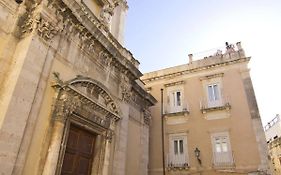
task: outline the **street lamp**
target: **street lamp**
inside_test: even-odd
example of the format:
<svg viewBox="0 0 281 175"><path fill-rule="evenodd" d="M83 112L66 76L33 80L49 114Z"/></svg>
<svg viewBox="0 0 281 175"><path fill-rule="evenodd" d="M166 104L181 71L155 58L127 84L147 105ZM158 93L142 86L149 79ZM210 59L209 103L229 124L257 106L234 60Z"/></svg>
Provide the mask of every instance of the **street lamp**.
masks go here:
<svg viewBox="0 0 281 175"><path fill-rule="evenodd" d="M24 0L14 0L19 4L21 4L23 1Z"/></svg>

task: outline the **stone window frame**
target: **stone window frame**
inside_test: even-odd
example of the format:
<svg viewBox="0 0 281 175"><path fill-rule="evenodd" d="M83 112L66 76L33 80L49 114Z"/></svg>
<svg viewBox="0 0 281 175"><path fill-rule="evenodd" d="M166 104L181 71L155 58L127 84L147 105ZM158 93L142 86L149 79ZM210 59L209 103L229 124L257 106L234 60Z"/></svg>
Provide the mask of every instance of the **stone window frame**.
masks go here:
<svg viewBox="0 0 281 175"><path fill-rule="evenodd" d="M210 135L211 142L212 148L213 162L212 162L214 167L221 168L225 168L234 166L234 160L233 153L231 145L231 140L230 136L229 131L217 131L215 132L211 132ZM218 162L216 159L216 155L217 157L219 153L216 152L216 144L215 139L219 137L225 137L227 142L227 151L226 153L229 159L229 161L228 162ZM223 165L222 167L220 164L220 163ZM228 163L230 165L225 165Z"/></svg>
<svg viewBox="0 0 281 175"><path fill-rule="evenodd" d="M189 162L188 145L188 133L172 133L168 135L169 141L169 145L168 150L169 150L168 154L169 156L167 164L168 164L168 167L174 167L172 168L179 167L179 166L175 165L177 166L173 165L174 162L171 163L169 160L170 158L175 156L174 153L174 141L177 140L183 140L183 155L185 158L185 162L180 162L183 164L182 167L187 167L189 166Z"/></svg>
<svg viewBox="0 0 281 175"><path fill-rule="evenodd" d="M172 86L166 86L166 100L164 102L165 106L164 108L165 114L171 114L182 113L184 111L188 111L187 107L187 103L186 98L184 94L184 85L182 84L176 84ZM172 105L171 99L172 93L178 93L176 92L180 92L180 106L174 107ZM175 100L174 98L173 100Z"/></svg>

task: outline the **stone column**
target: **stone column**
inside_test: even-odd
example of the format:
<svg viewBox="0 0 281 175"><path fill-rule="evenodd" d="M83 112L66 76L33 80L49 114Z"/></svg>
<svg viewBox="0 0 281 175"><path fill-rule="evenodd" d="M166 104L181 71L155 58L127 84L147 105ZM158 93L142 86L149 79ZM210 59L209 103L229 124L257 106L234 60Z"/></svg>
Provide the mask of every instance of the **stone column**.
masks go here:
<svg viewBox="0 0 281 175"><path fill-rule="evenodd" d="M146 175L148 174L148 170L149 154L149 126L145 124L144 123L141 127L141 133L140 131L141 137L141 145L140 145L142 149L140 160L140 168L141 166L140 170L143 171L139 174Z"/></svg>
<svg viewBox="0 0 281 175"><path fill-rule="evenodd" d="M28 36L20 41L17 45L13 58L13 64L10 69L5 78L5 84L2 84L4 91L1 97L0 102L0 166L1 164L0 173L7 174L7 175L11 174L15 168L15 163L18 158L20 150L26 130L27 124L30 120L31 111L36 99L35 98L38 92L38 88L41 77L46 61L46 55L48 50L36 37Z"/></svg>
<svg viewBox="0 0 281 175"><path fill-rule="evenodd" d="M65 124L63 121L57 120L54 123L53 130L52 130L53 132L50 144L48 151L48 153L44 168L42 175L55 175L58 163L59 154L61 145L61 143L63 136Z"/></svg>
<svg viewBox="0 0 281 175"><path fill-rule="evenodd" d="M66 92L62 91L61 93L60 91L57 100L55 104L55 108L53 112L53 116L54 124L52 131L52 135L48 152L43 171L42 175L54 175L56 172L57 166L61 166L62 164L58 165L59 154L60 152L62 140L64 136L64 132L66 121L68 116L71 115L75 108L80 106L81 104L78 98L66 93Z"/></svg>
<svg viewBox="0 0 281 175"><path fill-rule="evenodd" d="M105 142L104 146L103 159L103 165L101 174L104 175L109 175L111 174L110 170L110 166L112 166L112 160L111 160L113 156L112 155L113 146L114 142L114 138L113 138L115 127L114 128L115 123L111 125L110 129L106 131Z"/></svg>
<svg viewBox="0 0 281 175"><path fill-rule="evenodd" d="M114 159L112 173L114 175L124 175L126 170L126 158L127 148L128 132L129 112L129 105L126 103L124 102L120 104L120 106L122 113L121 119L118 122L118 131L116 135L115 146Z"/></svg>

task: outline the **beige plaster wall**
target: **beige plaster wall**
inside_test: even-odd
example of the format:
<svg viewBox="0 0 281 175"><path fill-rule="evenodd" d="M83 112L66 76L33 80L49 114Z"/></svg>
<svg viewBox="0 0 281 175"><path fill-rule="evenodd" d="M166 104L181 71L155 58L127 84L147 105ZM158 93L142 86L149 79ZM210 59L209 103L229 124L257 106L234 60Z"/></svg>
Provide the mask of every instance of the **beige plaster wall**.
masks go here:
<svg viewBox="0 0 281 175"><path fill-rule="evenodd" d="M180 81L184 81L184 100L188 102L190 113L185 116L171 116L172 120L165 116L165 153L168 153L169 144L168 141L168 135L175 133L187 133L188 152L188 156L190 167L189 172L200 172L204 174L218 174L218 172L214 172L212 165L212 154L211 133L216 132L225 131L229 132L230 142L234 157L235 163L235 167L234 172L245 174L258 169L261 163L261 159L257 142L247 101L247 97L244 88L243 79L241 73L242 70L247 70L247 62L226 66L218 67L174 77L146 82L146 87L151 87L151 93L158 101L155 107L151 107L152 117L152 124L150 130L150 152L149 175L156 175L161 174L162 164L161 141L161 129L160 106L160 89L164 88L164 106L167 98L167 89L164 84ZM217 73L224 73L222 79L222 93L228 96L230 101L231 109L227 112L229 116L223 119L209 120L205 119L205 116L210 114L214 115L218 115L220 111L214 112L208 112L204 116L200 110L200 101L205 95L205 91L203 88L201 78L208 75L216 74ZM194 155L194 151L197 146L200 149L201 153L202 166L199 166L198 162ZM179 118L185 118L185 122L178 124L167 124L167 121L173 120L175 121ZM165 70L160 70L159 73L155 72L149 74L147 76L165 74ZM168 71L173 72L171 67ZM173 174L182 174L180 172L176 173ZM143 79L145 80L146 74L145 74ZM175 73L178 69L174 69ZM227 172L222 174L228 174Z"/></svg>

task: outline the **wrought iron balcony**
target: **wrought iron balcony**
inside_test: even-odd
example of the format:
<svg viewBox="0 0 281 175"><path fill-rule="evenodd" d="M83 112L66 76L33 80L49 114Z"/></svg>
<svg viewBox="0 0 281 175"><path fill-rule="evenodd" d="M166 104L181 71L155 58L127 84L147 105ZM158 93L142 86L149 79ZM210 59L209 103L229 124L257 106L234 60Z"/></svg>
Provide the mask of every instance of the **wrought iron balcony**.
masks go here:
<svg viewBox="0 0 281 175"><path fill-rule="evenodd" d="M232 152L223 152L219 153L215 152L217 153L213 153L213 167L216 169L231 169L235 168L235 166L234 157Z"/></svg>
<svg viewBox="0 0 281 175"><path fill-rule="evenodd" d="M189 169L189 165L187 160L187 156L185 155L170 155L168 154L166 158L167 159L166 164L166 168L167 166L168 171L179 170L185 170Z"/></svg>
<svg viewBox="0 0 281 175"><path fill-rule="evenodd" d="M171 116L186 115L190 113L190 110L188 105L187 102L185 102L180 106L172 106L168 104L167 103L164 107L164 115L167 116Z"/></svg>
<svg viewBox="0 0 281 175"><path fill-rule="evenodd" d="M224 97L220 99L215 101L210 101L206 99L201 100L200 103L200 109L202 113L211 112L211 111L224 110L230 110L231 108L230 101L228 97Z"/></svg>

